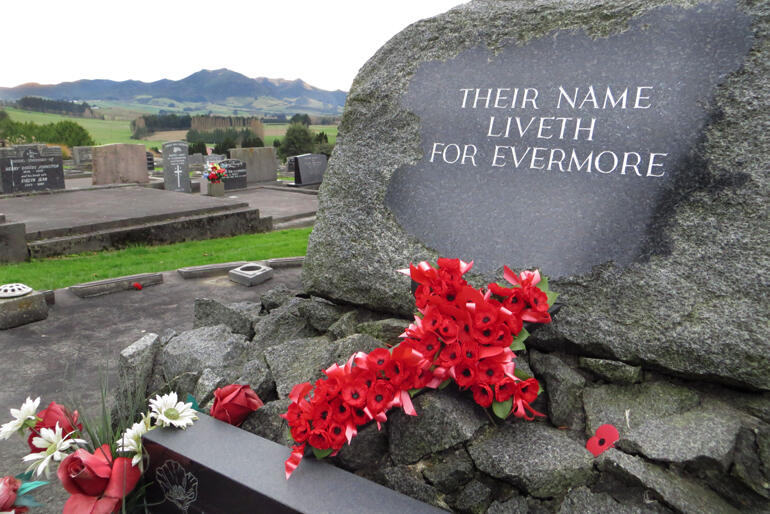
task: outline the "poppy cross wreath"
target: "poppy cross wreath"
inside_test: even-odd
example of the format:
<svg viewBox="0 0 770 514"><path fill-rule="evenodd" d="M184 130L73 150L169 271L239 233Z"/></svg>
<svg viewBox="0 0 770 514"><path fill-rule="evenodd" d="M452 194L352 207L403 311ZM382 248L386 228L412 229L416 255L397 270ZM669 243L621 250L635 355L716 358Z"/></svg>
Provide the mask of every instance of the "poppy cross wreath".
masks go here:
<svg viewBox="0 0 770 514"><path fill-rule="evenodd" d="M538 381L515 368L515 351L524 349L523 342L529 334L522 323L550 323L549 309L557 295L549 291L547 279L537 271L523 271L518 275L505 265L503 275L509 286L490 283L485 290L470 287L463 276L474 265L457 259L439 258L435 268L425 261L401 271L419 284L415 293L418 314L402 335L403 341L389 349L380 348L368 353L356 352L342 366L333 363L314 384L307 382L295 385L289 395L291 402L282 417L287 420L291 436L295 443L285 465L286 479L296 469L309 446L318 459L335 454L357 434L358 428L374 420L380 429L390 408L399 407L408 415L417 416L411 397L424 388L441 389L453 381L463 390L470 390L476 403L491 410L502 420L511 415L529 420L542 415L530 406L540 393Z"/></svg>

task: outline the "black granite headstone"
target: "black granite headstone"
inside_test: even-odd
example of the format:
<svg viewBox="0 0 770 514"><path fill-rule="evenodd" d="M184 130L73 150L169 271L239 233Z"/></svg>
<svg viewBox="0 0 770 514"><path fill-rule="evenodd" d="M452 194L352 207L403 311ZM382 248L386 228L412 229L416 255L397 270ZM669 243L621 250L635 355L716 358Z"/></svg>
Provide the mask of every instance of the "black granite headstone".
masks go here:
<svg viewBox="0 0 770 514"><path fill-rule="evenodd" d="M383 511L409 513L438 513L442 511L311 457L306 457L288 481L284 473L284 461L289 457L290 449L204 415L187 430L159 429L148 432L143 438L143 445L150 458L146 473L149 486L146 492L148 503L154 504L151 512L161 514L195 513L226 514L264 512L269 513L379 513Z"/></svg>
<svg viewBox="0 0 770 514"><path fill-rule="evenodd" d="M398 168L389 183L385 202L404 229L441 254L474 259L477 271L488 272L507 264L516 267L535 266L556 277L591 271L592 266L609 261L625 267L662 250L656 236L681 197L707 181L698 150L716 87L743 64L753 40L749 18L728 1L689 8L660 7L630 21L627 31L600 39L577 31L558 31L522 44L509 44L493 54L485 46L467 50L451 59L420 64L403 99L405 107L420 117L423 156L415 165Z"/></svg>
<svg viewBox="0 0 770 514"><path fill-rule="evenodd" d="M189 176L188 153L188 144L184 142L171 142L163 144L162 150L163 156L164 180L164 185L166 190L170 191L187 192L191 192L191 181Z"/></svg>
<svg viewBox="0 0 770 514"><path fill-rule="evenodd" d="M0 178L2 182L2 193L27 192L48 190L65 189L62 154L60 149L50 150L33 145L24 145L24 147L5 152L0 161Z"/></svg>
<svg viewBox="0 0 770 514"><path fill-rule="evenodd" d="M327 165L327 157L322 154L301 154L290 159L293 161L293 169L295 178L294 185L305 185L320 184Z"/></svg>
<svg viewBox="0 0 770 514"><path fill-rule="evenodd" d="M150 171L154 171L155 167L155 163L153 154L150 152L146 152L146 160L147 170Z"/></svg>
<svg viewBox="0 0 770 514"><path fill-rule="evenodd" d="M245 189L247 186L247 167L245 162L237 159L228 159L219 162L218 165L226 170L226 175L223 181L225 190Z"/></svg>

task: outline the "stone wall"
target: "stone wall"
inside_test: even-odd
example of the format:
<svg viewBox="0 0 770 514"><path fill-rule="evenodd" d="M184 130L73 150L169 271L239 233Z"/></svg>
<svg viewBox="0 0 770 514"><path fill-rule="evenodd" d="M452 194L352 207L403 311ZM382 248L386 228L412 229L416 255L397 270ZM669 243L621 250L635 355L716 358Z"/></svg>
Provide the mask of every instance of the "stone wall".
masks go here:
<svg viewBox="0 0 770 514"><path fill-rule="evenodd" d="M516 365L540 379L544 391L532 406L547 416L532 422L511 420L493 422L467 393L451 386L441 391L427 391L415 397L416 418L392 410L381 431L374 425L367 426L331 462L415 498L454 512L654 512L723 513L741 510L764 511L770 507L770 393L752 393L710 383L681 380L620 361L532 350L518 353ZM395 343L410 320L328 301L282 287L267 292L258 302L227 304L201 298L195 301L193 330L146 336L120 353L124 388L150 395L171 387L183 396L192 392L203 406L210 402L215 388L233 382L250 384L266 404L247 419L242 428L289 447L285 421L277 415L286 411L291 386L321 377L321 370L335 362L341 363L356 351L367 351ZM604 423L614 424L621 434L616 446L595 459L585 448L586 440Z"/></svg>

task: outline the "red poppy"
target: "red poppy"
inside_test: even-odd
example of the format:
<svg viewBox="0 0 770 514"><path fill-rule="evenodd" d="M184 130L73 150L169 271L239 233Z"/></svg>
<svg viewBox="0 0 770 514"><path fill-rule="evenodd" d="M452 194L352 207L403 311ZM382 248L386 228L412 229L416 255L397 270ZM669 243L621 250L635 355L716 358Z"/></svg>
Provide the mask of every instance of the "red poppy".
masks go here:
<svg viewBox="0 0 770 514"><path fill-rule="evenodd" d="M310 425L304 419L300 419L296 421L289 423L291 435L296 442L301 443L306 441L310 433Z"/></svg>
<svg viewBox="0 0 770 514"><path fill-rule="evenodd" d="M351 412L349 406L338 397L333 399L330 405L332 416L333 421L337 423L344 424L351 418Z"/></svg>
<svg viewBox="0 0 770 514"><path fill-rule="evenodd" d="M500 402L504 402L508 400L514 393L516 389L515 383L514 379L506 376L499 382L495 386L495 397L496 401Z"/></svg>
<svg viewBox="0 0 770 514"><path fill-rule="evenodd" d="M474 341L469 341L461 344L462 358L464 361L469 362L474 364L478 361L479 357L479 345Z"/></svg>
<svg viewBox="0 0 770 514"><path fill-rule="evenodd" d="M357 380L348 383L342 387L342 399L352 407L364 407L366 403L366 398L368 389L364 381Z"/></svg>
<svg viewBox="0 0 770 514"><path fill-rule="evenodd" d="M338 423L331 423L327 430L329 436L331 440L331 446L336 449L340 449L346 443L345 426Z"/></svg>
<svg viewBox="0 0 770 514"><path fill-rule="evenodd" d="M367 406L370 412L374 415L377 413L385 411L393 399L395 393L395 389L387 380L377 380L369 390L367 396Z"/></svg>
<svg viewBox="0 0 770 514"><path fill-rule="evenodd" d="M463 355L461 347L458 343L455 342L444 347L444 348L439 356L439 362L441 366L448 368L454 366L463 360Z"/></svg>
<svg viewBox="0 0 770 514"><path fill-rule="evenodd" d="M427 333L416 343L416 350L420 352L426 359L432 360L441 347L441 344L434 333Z"/></svg>
<svg viewBox="0 0 770 514"><path fill-rule="evenodd" d="M377 348L368 354L366 361L369 369L377 371L383 371L390 360L391 356L389 351L384 348Z"/></svg>
<svg viewBox="0 0 770 514"><path fill-rule="evenodd" d="M315 429L311 431L307 441L310 445L317 449L322 450L327 449L331 447L331 438L328 433L325 429Z"/></svg>
<svg viewBox="0 0 770 514"><path fill-rule="evenodd" d="M492 405L493 398L493 393L491 389L488 385L484 384L478 384L471 387L472 394L475 401L481 406L486 408Z"/></svg>
<svg viewBox="0 0 770 514"><path fill-rule="evenodd" d="M353 422L357 425L363 425L367 423L371 419L362 408L352 408L350 412L351 412Z"/></svg>
<svg viewBox="0 0 770 514"><path fill-rule="evenodd" d="M455 366L454 373L455 371L455 380L461 388L466 388L472 385L476 382L477 372L475 365L475 363L465 360L462 361L462 362Z"/></svg>
<svg viewBox="0 0 770 514"><path fill-rule="evenodd" d="M503 365L498 361L494 359L483 359L478 363L479 380L489 384L497 384L505 377Z"/></svg>

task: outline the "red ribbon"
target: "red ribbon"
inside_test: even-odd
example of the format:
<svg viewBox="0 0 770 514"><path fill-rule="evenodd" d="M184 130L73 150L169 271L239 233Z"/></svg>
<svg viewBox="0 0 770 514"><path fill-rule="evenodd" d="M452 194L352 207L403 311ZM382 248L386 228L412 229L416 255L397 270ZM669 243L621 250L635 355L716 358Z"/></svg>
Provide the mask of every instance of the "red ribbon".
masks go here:
<svg viewBox="0 0 770 514"><path fill-rule="evenodd" d="M302 444L293 446L293 450L289 458L285 462L285 469L286 479L288 480L293 472L298 466L303 457L305 450L306 444L304 443Z"/></svg>

